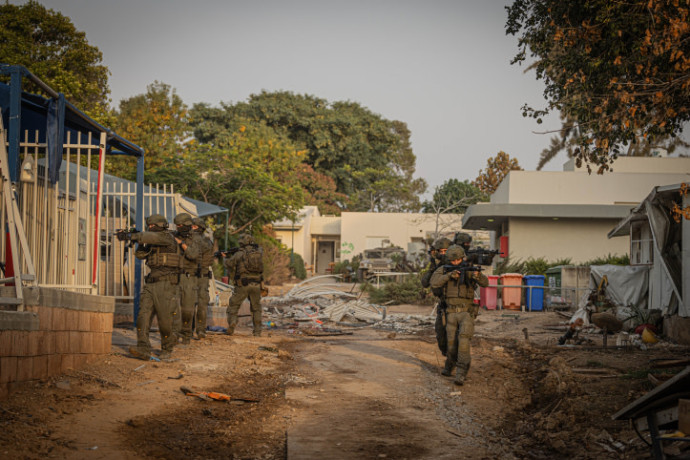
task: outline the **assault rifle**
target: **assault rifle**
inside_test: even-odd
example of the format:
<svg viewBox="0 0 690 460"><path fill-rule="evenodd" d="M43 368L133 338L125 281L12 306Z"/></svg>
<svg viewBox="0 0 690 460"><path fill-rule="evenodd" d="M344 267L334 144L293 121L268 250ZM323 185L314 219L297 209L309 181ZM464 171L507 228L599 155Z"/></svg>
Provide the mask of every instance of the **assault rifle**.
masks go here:
<svg viewBox="0 0 690 460"><path fill-rule="evenodd" d="M443 273L446 274L454 272L459 272L458 284L466 283L467 280L466 273L471 272L480 272L484 269L482 267L477 265L473 265L470 263L463 262L462 264L456 265L448 264L443 266Z"/></svg>
<svg viewBox="0 0 690 460"><path fill-rule="evenodd" d="M239 251L242 247L233 247L227 250L223 250L214 252L214 257L217 258L227 257L232 255ZM248 246L255 247L253 248L258 248L258 244L249 244Z"/></svg>
<svg viewBox="0 0 690 460"><path fill-rule="evenodd" d="M114 231L114 235L116 236L119 241L124 241L128 242L127 246L132 247L133 245L132 238L131 238L133 234L140 232L133 227L128 229L118 229Z"/></svg>
<svg viewBox="0 0 690 460"><path fill-rule="evenodd" d="M469 262L480 265L491 265L494 257L501 252L498 250L490 250L480 247L475 247L477 248L468 249L466 253Z"/></svg>

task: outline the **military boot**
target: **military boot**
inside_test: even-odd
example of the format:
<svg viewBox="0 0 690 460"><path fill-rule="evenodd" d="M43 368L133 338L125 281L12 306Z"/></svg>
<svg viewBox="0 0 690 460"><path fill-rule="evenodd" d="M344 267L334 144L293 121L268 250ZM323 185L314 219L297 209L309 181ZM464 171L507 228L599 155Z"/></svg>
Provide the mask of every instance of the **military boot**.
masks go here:
<svg viewBox="0 0 690 460"><path fill-rule="evenodd" d="M469 365L465 364L459 364L457 368L457 371L456 376L454 382L455 385L461 386L464 384L468 370L469 370Z"/></svg>
<svg viewBox="0 0 690 460"><path fill-rule="evenodd" d="M140 348L136 347L129 347L129 353L135 358L143 360L150 360L150 353L142 351Z"/></svg>
<svg viewBox="0 0 690 460"><path fill-rule="evenodd" d="M451 360L450 359L446 359L444 367L442 371L441 370L441 375L446 376L451 376L454 366Z"/></svg>

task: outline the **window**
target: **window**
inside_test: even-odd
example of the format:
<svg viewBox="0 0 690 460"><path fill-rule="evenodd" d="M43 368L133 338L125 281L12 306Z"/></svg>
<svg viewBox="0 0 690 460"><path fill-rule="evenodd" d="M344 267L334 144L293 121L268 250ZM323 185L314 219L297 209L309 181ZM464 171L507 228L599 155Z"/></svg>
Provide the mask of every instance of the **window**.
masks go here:
<svg viewBox="0 0 690 460"><path fill-rule="evenodd" d="M631 265L651 265L653 262L653 239L648 221L644 220L642 221L635 221L631 223L630 238L631 245L630 250L630 261Z"/></svg>

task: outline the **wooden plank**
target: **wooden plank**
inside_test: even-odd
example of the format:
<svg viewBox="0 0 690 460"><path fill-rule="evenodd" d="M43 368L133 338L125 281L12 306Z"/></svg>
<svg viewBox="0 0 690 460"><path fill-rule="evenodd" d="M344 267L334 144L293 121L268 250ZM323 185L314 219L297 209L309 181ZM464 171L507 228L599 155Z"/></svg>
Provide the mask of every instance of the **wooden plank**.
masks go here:
<svg viewBox="0 0 690 460"><path fill-rule="evenodd" d="M690 399L679 399L678 413L679 431L683 432L686 436L690 436Z"/></svg>
<svg viewBox="0 0 690 460"><path fill-rule="evenodd" d="M656 412L657 422L657 426L661 427L668 424L678 421L679 409L677 406L661 410ZM635 420L635 424L640 432L649 430L648 421L646 416Z"/></svg>

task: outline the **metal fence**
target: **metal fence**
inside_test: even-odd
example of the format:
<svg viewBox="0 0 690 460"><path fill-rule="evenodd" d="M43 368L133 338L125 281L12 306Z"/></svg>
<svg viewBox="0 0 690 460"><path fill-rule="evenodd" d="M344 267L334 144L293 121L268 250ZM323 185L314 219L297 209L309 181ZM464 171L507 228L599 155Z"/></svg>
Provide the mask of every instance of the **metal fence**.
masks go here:
<svg viewBox="0 0 690 460"><path fill-rule="evenodd" d="M105 174L101 165L101 173L87 166L98 160L100 149L105 143L105 133L95 146L91 133L79 133L74 137L68 130L64 145L62 162L56 182L51 181L50 163L46 159L46 142L40 142L39 132L25 131L20 144L21 178L13 192L18 198L19 217L23 227L31 260L35 269L35 284L40 286L115 297L119 299L132 299L134 295L134 251L114 236L115 230L133 227L136 209L137 184ZM169 217L175 215L180 197L171 186L149 185L144 187L144 215L159 213ZM8 251L7 238L0 238L0 257L3 262L20 255ZM4 197L0 202L0 223L5 229L8 206ZM21 259L20 269L23 274L27 269L27 262Z"/></svg>

